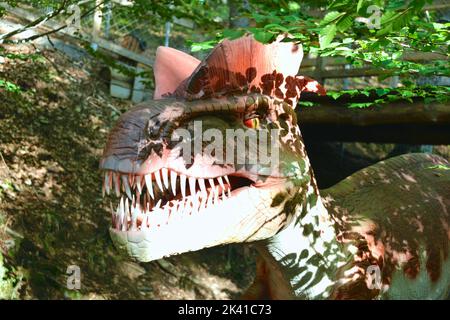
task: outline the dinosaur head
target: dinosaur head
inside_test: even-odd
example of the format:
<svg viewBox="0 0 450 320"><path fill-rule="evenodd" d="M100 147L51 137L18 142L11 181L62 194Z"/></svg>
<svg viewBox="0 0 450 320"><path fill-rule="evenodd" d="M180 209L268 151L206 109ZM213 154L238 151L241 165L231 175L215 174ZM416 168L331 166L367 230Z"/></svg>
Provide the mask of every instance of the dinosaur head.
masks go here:
<svg viewBox="0 0 450 320"><path fill-rule="evenodd" d="M155 64L155 100L142 103L123 114L109 136L100 165L104 173L103 189L106 193L113 192L119 197L117 203L111 207L112 221L110 233L115 245L139 261L149 261L172 255L227 243L253 241L271 237L286 225L305 197L311 185L310 171L294 110L301 91L324 92L319 83L307 78L296 76L303 56L301 46L287 42L275 42L269 45L260 44L251 37L220 43L203 62L171 48L158 48Z"/></svg>

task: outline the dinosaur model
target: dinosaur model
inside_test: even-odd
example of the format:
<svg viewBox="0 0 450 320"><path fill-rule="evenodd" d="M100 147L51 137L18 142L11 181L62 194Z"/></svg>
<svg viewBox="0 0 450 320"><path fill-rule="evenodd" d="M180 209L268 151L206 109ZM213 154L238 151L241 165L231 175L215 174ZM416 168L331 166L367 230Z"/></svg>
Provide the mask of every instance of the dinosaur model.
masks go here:
<svg viewBox="0 0 450 320"><path fill-rule="evenodd" d="M202 61L171 48L158 48L154 68L156 84L154 100L141 103L121 116L109 136L100 165L104 173L103 191L107 193L115 192L119 199L116 210L111 207L112 223L110 234L116 247L138 260L144 262L227 243L254 242L260 254L255 281L242 298L305 299L386 299L448 298L450 284L450 172L436 169L449 164L446 160L430 154L410 154L390 159L359 171L331 188L319 191L307 156L294 109L303 90L324 94L324 90L315 80L297 75L303 55L301 45L279 40L265 46L247 35L240 39L223 41ZM218 151L226 150L226 162Z"/></svg>

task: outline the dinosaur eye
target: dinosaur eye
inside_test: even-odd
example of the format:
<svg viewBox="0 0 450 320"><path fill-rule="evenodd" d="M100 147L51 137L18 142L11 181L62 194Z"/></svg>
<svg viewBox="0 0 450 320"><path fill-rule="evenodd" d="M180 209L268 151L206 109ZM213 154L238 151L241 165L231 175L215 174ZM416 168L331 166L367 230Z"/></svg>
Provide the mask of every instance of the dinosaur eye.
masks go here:
<svg viewBox="0 0 450 320"><path fill-rule="evenodd" d="M248 127L249 128L255 129L259 128L260 123L258 118L254 117L256 118L252 118L244 120L244 125Z"/></svg>

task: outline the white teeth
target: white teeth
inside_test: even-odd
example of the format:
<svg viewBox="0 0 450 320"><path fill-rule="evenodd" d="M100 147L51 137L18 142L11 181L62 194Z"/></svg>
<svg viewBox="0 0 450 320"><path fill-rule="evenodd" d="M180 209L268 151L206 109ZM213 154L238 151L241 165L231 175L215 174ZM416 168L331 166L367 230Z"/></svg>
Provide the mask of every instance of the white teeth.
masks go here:
<svg viewBox="0 0 450 320"><path fill-rule="evenodd" d="M182 174L180 174L180 184L182 196L184 198L186 194L186 176Z"/></svg>
<svg viewBox="0 0 450 320"><path fill-rule="evenodd" d="M133 188L135 180L135 176L133 174L129 173L128 176L129 180L129 184L131 187L132 188Z"/></svg>
<svg viewBox="0 0 450 320"><path fill-rule="evenodd" d="M183 200L179 202L179 205L177 209L177 214L179 217L182 216L183 213L185 208L185 201Z"/></svg>
<svg viewBox="0 0 450 320"><path fill-rule="evenodd" d="M211 188L215 188L215 186L214 179L210 178L209 180L208 178L209 183L211 187Z"/></svg>
<svg viewBox="0 0 450 320"><path fill-rule="evenodd" d="M115 223L115 227L116 229L120 229L121 225L120 224L120 203L119 203L115 212L115 220L114 218Z"/></svg>
<svg viewBox="0 0 450 320"><path fill-rule="evenodd" d="M140 195L142 192L142 186L141 184L142 176L138 175L135 178L136 186L139 193Z"/></svg>
<svg viewBox="0 0 450 320"><path fill-rule="evenodd" d="M125 214L123 223L124 231L127 231L128 229L128 219L130 216L130 211L129 202L128 198L126 198L125 203Z"/></svg>
<svg viewBox="0 0 450 320"><path fill-rule="evenodd" d="M161 191L162 192L164 192L164 190L162 185L161 176L159 171L154 172L155 178L157 185Z"/></svg>
<svg viewBox="0 0 450 320"><path fill-rule="evenodd" d="M214 192L214 204L218 204L219 196L219 188L216 188Z"/></svg>
<svg viewBox="0 0 450 320"><path fill-rule="evenodd" d="M145 214L143 218L142 219L141 226L141 230L145 230L147 229L148 221L149 214Z"/></svg>
<svg viewBox="0 0 450 320"><path fill-rule="evenodd" d="M221 188L224 189L225 189L225 188L222 177L218 177L217 179Z"/></svg>
<svg viewBox="0 0 450 320"><path fill-rule="evenodd" d="M140 209L138 207L139 205L135 206L137 207L132 207L131 224L131 230L136 230L137 228L137 219L140 212Z"/></svg>
<svg viewBox="0 0 450 320"><path fill-rule="evenodd" d="M120 201L119 208L119 227L123 232L123 223L125 214L124 209L124 203L123 198L122 196Z"/></svg>
<svg viewBox="0 0 450 320"><path fill-rule="evenodd" d="M162 200L161 202L161 198L154 207L153 209L155 210L160 208Z"/></svg>
<svg viewBox="0 0 450 320"><path fill-rule="evenodd" d="M195 191L196 179L195 177L189 177L189 184L190 192L191 196L194 196L195 195Z"/></svg>
<svg viewBox="0 0 450 320"><path fill-rule="evenodd" d="M114 221L115 214L112 206L112 205L111 201L110 204L110 210L112 222L113 226L114 224L115 219Z"/></svg>
<svg viewBox="0 0 450 320"><path fill-rule="evenodd" d="M104 182L105 190L108 195L110 194L111 182L111 174L108 170L107 172L106 170L104 178Z"/></svg>
<svg viewBox="0 0 450 320"><path fill-rule="evenodd" d="M164 185L167 190L169 189L169 183L168 174L168 170L167 168L163 168L161 169L163 181Z"/></svg>
<svg viewBox="0 0 450 320"><path fill-rule="evenodd" d="M175 171L171 171L170 173L171 187L173 195L176 195L176 187L177 173Z"/></svg>
<svg viewBox="0 0 450 320"><path fill-rule="evenodd" d="M227 175L224 176L226 182L230 187L231 185L229 179Z"/></svg>
<svg viewBox="0 0 450 320"><path fill-rule="evenodd" d="M211 192L208 197L207 204L208 209L212 204L213 199L214 197L214 193L216 192Z"/></svg>
<svg viewBox="0 0 450 320"><path fill-rule="evenodd" d="M207 192L206 190L205 183L204 179L200 179L202 178L198 179L199 186L201 191L202 197L206 196Z"/></svg>
<svg viewBox="0 0 450 320"><path fill-rule="evenodd" d="M122 182L126 193L129 199L131 200L132 198L130 187L127 175L122 175Z"/></svg>
<svg viewBox="0 0 450 320"><path fill-rule="evenodd" d="M154 196L152 182L151 176L152 175L148 174L146 175L145 176L145 181L147 186L147 190L152 199L154 199Z"/></svg>
<svg viewBox="0 0 450 320"><path fill-rule="evenodd" d="M199 211L201 211L206 208L207 198L208 198L207 195L206 196L202 196L201 202L200 204Z"/></svg>
<svg viewBox="0 0 450 320"><path fill-rule="evenodd" d="M115 190L116 196L119 197L120 195L120 175L116 173L113 173L113 177Z"/></svg>

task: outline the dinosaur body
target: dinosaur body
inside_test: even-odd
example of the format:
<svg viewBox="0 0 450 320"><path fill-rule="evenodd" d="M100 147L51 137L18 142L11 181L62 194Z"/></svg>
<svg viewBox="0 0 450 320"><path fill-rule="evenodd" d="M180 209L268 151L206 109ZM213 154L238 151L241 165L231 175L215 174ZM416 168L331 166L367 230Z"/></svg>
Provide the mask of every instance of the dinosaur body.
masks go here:
<svg viewBox="0 0 450 320"><path fill-rule="evenodd" d="M450 281L449 236L449 199L442 196L450 193L450 176L443 171L429 169L448 162L436 156L423 154L410 154L396 157L359 171L331 188L321 191L323 206L319 203L317 214L333 225L333 236L328 247L336 246L340 249L333 253L314 249L314 237L305 236L303 222L282 231L268 244L259 244L258 249L262 256L258 264L256 280L244 297L249 299L260 298L369 299L431 299L448 298ZM319 230L327 230L323 222L313 226ZM378 274L366 272L371 265L372 270L378 269ZM369 194L371 201L365 200Z"/></svg>
<svg viewBox="0 0 450 320"><path fill-rule="evenodd" d="M449 287L449 172L426 168L447 162L436 157L415 155L399 158L360 172L321 194L317 187L297 123L294 108L303 90L324 94L323 88L314 80L296 75L302 58L301 46L287 42L276 42L264 46L248 36L234 41L223 41L202 63L170 49L158 49L155 70L156 87L154 101L144 103L124 113L111 133L101 161L101 168L105 170L104 189L108 193L113 189L120 199L116 209L111 209L112 219L111 236L116 246L140 261L149 261L172 255L227 243L258 241L262 258L259 262L256 281L247 294L246 298L309 298L320 299L446 297ZM375 285L368 279L368 275L376 276Z"/></svg>

